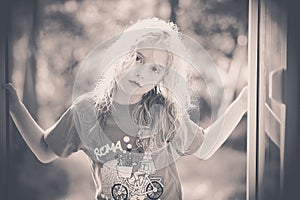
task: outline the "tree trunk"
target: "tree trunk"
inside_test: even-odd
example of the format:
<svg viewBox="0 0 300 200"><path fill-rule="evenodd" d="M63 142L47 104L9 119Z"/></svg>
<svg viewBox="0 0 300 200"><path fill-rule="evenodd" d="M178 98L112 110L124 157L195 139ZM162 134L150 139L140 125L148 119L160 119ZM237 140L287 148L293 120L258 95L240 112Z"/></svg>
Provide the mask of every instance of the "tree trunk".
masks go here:
<svg viewBox="0 0 300 200"><path fill-rule="evenodd" d="M169 0L170 5L171 9L170 21L174 22L175 24L177 21L177 11L179 8L179 0Z"/></svg>

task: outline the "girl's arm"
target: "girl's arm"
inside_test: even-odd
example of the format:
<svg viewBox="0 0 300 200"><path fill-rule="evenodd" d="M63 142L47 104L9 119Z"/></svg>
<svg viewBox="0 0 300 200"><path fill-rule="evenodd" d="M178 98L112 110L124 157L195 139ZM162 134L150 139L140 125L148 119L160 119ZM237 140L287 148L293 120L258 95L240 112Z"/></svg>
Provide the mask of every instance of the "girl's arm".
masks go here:
<svg viewBox="0 0 300 200"><path fill-rule="evenodd" d="M35 121L24 105L19 99L16 92L15 88L10 83L2 86L9 91L10 97L10 103L9 108L12 118L23 138L31 150L40 162L45 163L51 162L53 160L58 157L56 155L48 145L44 139L45 132Z"/></svg>
<svg viewBox="0 0 300 200"><path fill-rule="evenodd" d="M207 159L211 157L227 139L238 124L241 119L247 110L247 87L245 87L240 94L236 100L226 109L225 113L214 122L210 126L204 130L204 136L205 138L201 147L193 154L202 159Z"/></svg>

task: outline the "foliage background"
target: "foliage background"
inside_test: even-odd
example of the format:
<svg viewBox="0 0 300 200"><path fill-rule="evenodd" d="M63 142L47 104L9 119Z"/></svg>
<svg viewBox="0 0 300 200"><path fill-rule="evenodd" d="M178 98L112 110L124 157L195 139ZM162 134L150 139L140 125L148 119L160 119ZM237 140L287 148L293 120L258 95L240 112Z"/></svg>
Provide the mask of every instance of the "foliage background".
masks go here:
<svg viewBox="0 0 300 200"><path fill-rule="evenodd" d="M60 1L56 0L19 0L14 2L11 16L10 55L10 64L11 78L25 104L43 129L49 128L71 104L72 89L75 76L80 64L88 53L98 44L111 36L123 30L126 25L141 18L156 16L163 19L170 19L178 24L181 31L195 40L203 46L217 65L225 87L226 106L233 101L247 81L247 31L248 1L244 0L237 1L231 0L160 0L155 1L137 0L77 0ZM72 200L93 199L94 195L94 188L89 170L88 160L82 153L78 153L64 160L60 159L50 164L44 165L37 161L21 139L16 129L12 126L11 143L11 161L10 166L12 178L10 185L13 190L13 199L51 200L56 199L68 199ZM184 199L195 200L204 199L231 200L245 199L246 193L246 121L244 118L229 139L211 159L203 161L191 156L181 158L178 162L178 168L180 173L184 195ZM201 115L206 116L210 111L209 98L204 91L203 81L198 77L194 77L194 84L201 97L199 101ZM204 117L200 123L204 127L208 125L208 119Z"/></svg>

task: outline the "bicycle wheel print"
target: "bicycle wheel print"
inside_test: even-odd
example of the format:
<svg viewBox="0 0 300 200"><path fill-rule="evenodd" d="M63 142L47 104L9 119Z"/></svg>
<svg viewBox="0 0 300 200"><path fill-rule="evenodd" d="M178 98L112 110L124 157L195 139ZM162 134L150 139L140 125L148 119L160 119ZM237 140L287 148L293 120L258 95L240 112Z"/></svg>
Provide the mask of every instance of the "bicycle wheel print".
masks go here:
<svg viewBox="0 0 300 200"><path fill-rule="evenodd" d="M112 188L112 191L111 191L113 199L116 200L127 200L128 196L128 189L123 185L119 183L118 184L114 184Z"/></svg>
<svg viewBox="0 0 300 200"><path fill-rule="evenodd" d="M163 193L163 188L161 184L159 182L155 181L150 181L152 182L148 184L146 188L147 196L149 198L154 200L159 198Z"/></svg>

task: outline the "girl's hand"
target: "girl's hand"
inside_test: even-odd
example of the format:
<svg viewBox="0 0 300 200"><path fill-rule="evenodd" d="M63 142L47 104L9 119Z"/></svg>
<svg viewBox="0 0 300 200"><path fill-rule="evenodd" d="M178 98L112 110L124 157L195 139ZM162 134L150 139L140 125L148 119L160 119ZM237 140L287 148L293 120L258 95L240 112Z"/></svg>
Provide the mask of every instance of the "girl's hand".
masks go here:
<svg viewBox="0 0 300 200"><path fill-rule="evenodd" d="M5 83L7 84L2 84L1 87L6 90L8 91L10 99L9 100L10 106L14 106L17 105L18 101L19 103L19 97L18 97L15 87L11 84L13 83Z"/></svg>

